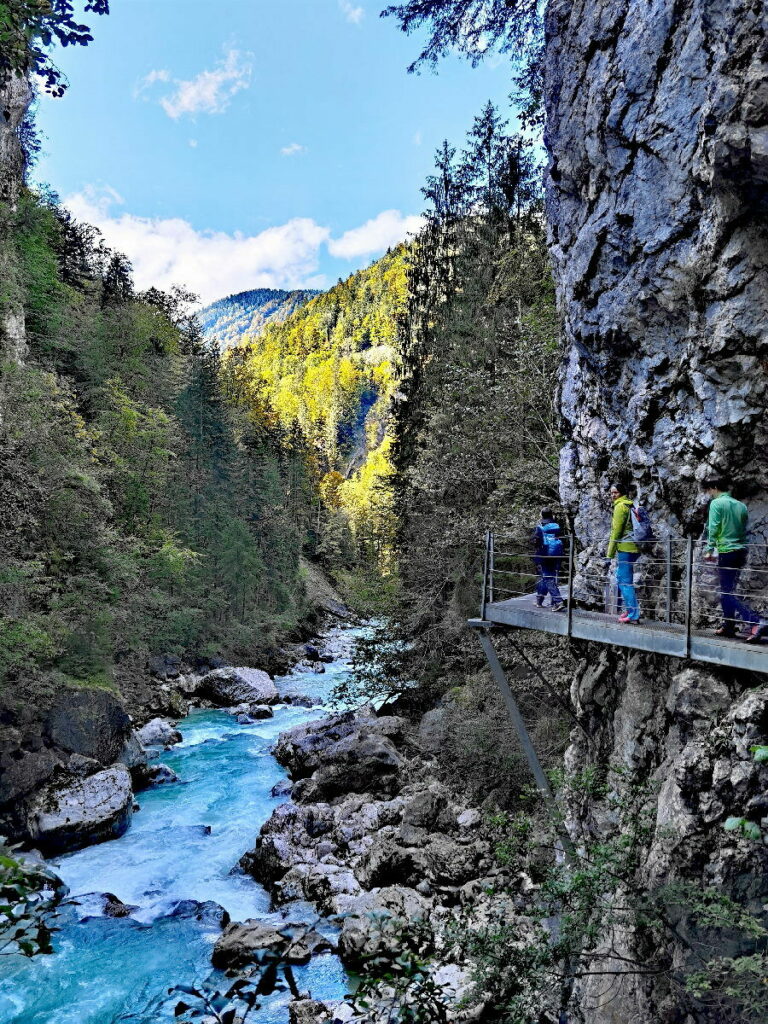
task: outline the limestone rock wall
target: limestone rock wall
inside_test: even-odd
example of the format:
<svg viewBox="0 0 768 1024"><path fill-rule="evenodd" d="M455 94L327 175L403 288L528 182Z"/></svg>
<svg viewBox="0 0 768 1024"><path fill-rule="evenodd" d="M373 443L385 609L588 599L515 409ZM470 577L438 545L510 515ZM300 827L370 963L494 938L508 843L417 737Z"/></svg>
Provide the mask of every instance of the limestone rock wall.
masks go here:
<svg viewBox="0 0 768 1024"><path fill-rule="evenodd" d="M611 476L624 469L634 479L661 533L699 536L705 520L697 483L710 469L730 472L751 510L753 540L768 542L768 8L763 0L550 0L547 11L547 211L565 343L561 404L567 438L561 460L561 492L583 549L575 595L598 604L602 593L593 580L607 534L610 511L606 493ZM614 764L659 786L655 804L657 828L642 869L644 884L677 878L717 887L759 910L768 896L767 848L722 830L726 815L744 815L768 831L768 776L753 760L749 747L768 740L768 678L588 645L571 693L584 731L574 731L567 764L577 774L589 764ZM667 976L645 977L629 974L621 978L584 979L576 988L580 1013L591 1024L698 1023L715 1019L691 1006ZM617 825L605 807L575 800L569 808L570 826L575 836L600 836ZM663 956L679 980L689 958L685 943L671 935ZM638 956L638 935L615 934L616 952ZM734 935L722 947L729 953L744 951Z"/></svg>
<svg viewBox="0 0 768 1024"><path fill-rule="evenodd" d="M583 541L599 545L606 522L605 489L612 470L625 463L657 517L678 534L699 529L702 519L695 480L710 468L731 471L751 504L757 534L768 541L768 420L765 415L768 381L768 7L761 0L550 0L547 18L548 46L547 75L549 173L547 207L559 301L565 323L567 362L562 383L562 410L570 437L562 458L562 491Z"/></svg>

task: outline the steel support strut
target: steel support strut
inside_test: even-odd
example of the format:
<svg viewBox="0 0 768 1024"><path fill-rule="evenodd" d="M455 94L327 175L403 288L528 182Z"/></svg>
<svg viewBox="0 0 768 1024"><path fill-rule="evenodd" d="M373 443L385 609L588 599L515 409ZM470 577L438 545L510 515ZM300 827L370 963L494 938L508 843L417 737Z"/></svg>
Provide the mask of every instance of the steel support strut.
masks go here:
<svg viewBox="0 0 768 1024"><path fill-rule="evenodd" d="M532 742L504 671L492 642L487 628L476 627L479 639L490 667L494 679L502 693L509 715L535 780L538 789L550 813L557 830L566 862L571 866L575 865L577 857L573 844L563 825L561 812L557 804Z"/></svg>

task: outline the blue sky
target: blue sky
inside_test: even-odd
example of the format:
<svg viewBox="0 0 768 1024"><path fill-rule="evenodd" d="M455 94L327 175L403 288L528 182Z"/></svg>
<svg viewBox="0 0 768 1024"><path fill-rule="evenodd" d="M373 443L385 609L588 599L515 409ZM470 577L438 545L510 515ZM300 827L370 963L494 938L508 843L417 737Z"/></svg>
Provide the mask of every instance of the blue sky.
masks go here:
<svg viewBox="0 0 768 1024"><path fill-rule="evenodd" d="M414 227L423 202L419 190L432 167L434 151L444 137L460 143L474 116L489 97L507 110L510 75L508 62L495 58L475 69L459 58L448 58L435 74L407 75L406 66L418 54L420 38L403 36L392 19L378 18L384 0L113 0L111 16L92 19L95 40L88 48L59 51L56 59L72 83L63 100L41 99L37 121L46 138L37 178L50 184L79 216L99 225L108 240L133 260L139 286L186 284L207 300L250 287L324 287L368 262Z"/></svg>

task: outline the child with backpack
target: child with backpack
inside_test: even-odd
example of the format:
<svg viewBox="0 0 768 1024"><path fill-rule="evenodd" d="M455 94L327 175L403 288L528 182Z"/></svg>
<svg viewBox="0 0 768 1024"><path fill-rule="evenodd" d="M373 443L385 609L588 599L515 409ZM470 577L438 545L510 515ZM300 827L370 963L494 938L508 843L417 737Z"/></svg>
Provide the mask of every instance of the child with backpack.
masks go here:
<svg viewBox="0 0 768 1024"><path fill-rule="evenodd" d="M560 536L560 526L554 520L551 508L543 508L541 512L541 522L534 528L533 539L535 547L534 560L539 576L536 587L536 605L542 608L546 595L550 594L552 610L561 611L566 606L558 587L558 576L564 549L563 542Z"/></svg>

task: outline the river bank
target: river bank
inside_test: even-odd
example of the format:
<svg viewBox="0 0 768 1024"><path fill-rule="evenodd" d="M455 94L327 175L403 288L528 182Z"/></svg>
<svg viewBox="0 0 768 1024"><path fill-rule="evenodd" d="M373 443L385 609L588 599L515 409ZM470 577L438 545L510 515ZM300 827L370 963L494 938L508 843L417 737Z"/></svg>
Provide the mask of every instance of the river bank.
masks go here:
<svg viewBox="0 0 768 1024"><path fill-rule="evenodd" d="M218 976L211 966L211 952L226 920L254 918L277 925L311 923L317 917L312 908L297 901L272 913L268 894L255 880L235 867L261 825L284 797L270 795L285 789L287 773L269 752L281 732L319 717L333 688L349 669L348 657L358 629L338 627L328 633L321 652L329 661L302 664L274 682L280 694L319 703L315 708L280 701L272 706L272 717L244 722L223 710L198 709L177 724L183 740L160 755L179 781L153 787L138 795L140 807L122 837L53 859L52 866L70 888L70 898L60 917L54 956L0 964L0 1019L9 1024L103 1024L125 1021L147 1024L174 1017L167 990L175 984L200 983ZM330 1000L342 999L347 979L336 955L324 953L296 969L300 987ZM278 994L259 1014L264 1024L287 1020L286 1000ZM102 893L112 894L127 908L126 917L108 917ZM335 928L318 925L335 946Z"/></svg>

